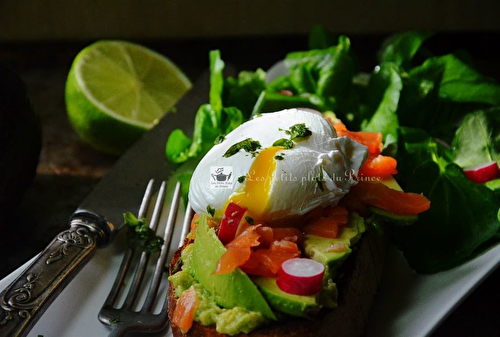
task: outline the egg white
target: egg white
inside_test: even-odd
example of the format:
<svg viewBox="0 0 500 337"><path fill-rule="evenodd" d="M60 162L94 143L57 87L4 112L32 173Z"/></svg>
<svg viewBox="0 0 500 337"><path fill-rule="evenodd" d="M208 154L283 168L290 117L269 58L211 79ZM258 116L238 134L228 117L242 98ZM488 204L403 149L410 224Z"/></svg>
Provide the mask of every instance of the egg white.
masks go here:
<svg viewBox="0 0 500 337"><path fill-rule="evenodd" d="M246 180L255 178L250 170L256 156L242 150L228 158L223 156L232 145L248 138L259 141L263 150L272 146L275 141L281 138L289 138L285 131L295 124L304 123L313 134L305 139L297 139L292 149L281 149L276 153L284 158L276 161L276 169L266 178L272 180L268 196L256 195L255 198L268 197L265 213L259 218L270 221L302 215L319 206L336 205L356 182L351 178L351 173L356 175L368 154L367 148L346 137L337 137L335 131L329 122L317 114L298 109L289 109L278 112L263 114L241 125L226 136L223 142L214 146L200 162L195 170L190 183L189 198L192 207L197 214L207 213L207 206L213 207L220 216L229 200L237 194L244 192L246 181L240 184L237 178L245 176ZM233 187L215 188L211 183L214 179L210 172L212 167L232 167ZM321 185L317 180L321 175L324 181Z"/></svg>

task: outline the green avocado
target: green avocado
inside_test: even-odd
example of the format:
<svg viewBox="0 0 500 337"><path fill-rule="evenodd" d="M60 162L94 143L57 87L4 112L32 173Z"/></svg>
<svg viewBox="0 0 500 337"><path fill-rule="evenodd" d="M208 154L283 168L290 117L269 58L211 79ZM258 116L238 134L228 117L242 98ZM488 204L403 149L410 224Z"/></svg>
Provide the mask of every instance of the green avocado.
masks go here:
<svg viewBox="0 0 500 337"><path fill-rule="evenodd" d="M214 326L217 332L221 334L235 335L239 333L248 333L270 321L259 312L249 311L238 306L233 308L222 308L218 306L201 284L196 281L191 273L192 253L194 244L192 243L183 248L181 255L182 268L167 278L174 289L176 297L181 297L182 293L191 287L195 290L199 303L194 316L194 320L206 326Z"/></svg>
<svg viewBox="0 0 500 337"><path fill-rule="evenodd" d="M496 179L494 180L489 181L485 183L484 184L484 185L493 191L498 198L500 198L500 179Z"/></svg>
<svg viewBox="0 0 500 337"><path fill-rule="evenodd" d="M255 277L253 280L257 285L268 302L274 309L286 314L294 316L312 317L321 309L321 305L317 301L316 296L303 296L286 293L280 289L276 283L276 278L270 277Z"/></svg>
<svg viewBox="0 0 500 337"><path fill-rule="evenodd" d="M370 211L376 215L381 219L387 222L393 223L399 225L410 225L417 221L418 221L418 215L415 214L411 215L404 215L392 213L375 207L369 207Z"/></svg>
<svg viewBox="0 0 500 337"><path fill-rule="evenodd" d="M206 216L199 216L192 255L191 271L197 281L207 290L218 305L227 308L240 307L250 311L259 312L265 317L276 321L276 317L266 301L256 286L248 276L239 269L227 274L218 275L212 274L216 269L217 263L226 250L213 229L209 227Z"/></svg>
<svg viewBox="0 0 500 337"><path fill-rule="evenodd" d="M399 184L393 176L389 176L383 179L379 182L390 188L399 191L403 191L403 190Z"/></svg>
<svg viewBox="0 0 500 337"><path fill-rule="evenodd" d="M313 235L305 235L304 246L305 255L309 258L324 264L327 269L327 274L329 274L331 278L335 277L337 271L352 251L352 246L358 241L362 234L366 229L364 219L356 213L350 213L347 225L342 228L340 236L334 239L321 237ZM331 246L336 244L343 244L347 248L343 251L329 251Z"/></svg>

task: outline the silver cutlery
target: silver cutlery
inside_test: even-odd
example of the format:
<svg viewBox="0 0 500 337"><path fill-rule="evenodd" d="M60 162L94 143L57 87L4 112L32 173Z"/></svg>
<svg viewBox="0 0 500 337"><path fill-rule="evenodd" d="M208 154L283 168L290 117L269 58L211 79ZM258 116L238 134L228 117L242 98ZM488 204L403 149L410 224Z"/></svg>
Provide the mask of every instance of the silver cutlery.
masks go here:
<svg viewBox="0 0 500 337"><path fill-rule="evenodd" d="M171 243L177 241L177 237L173 239L173 232L181 197L181 184L177 183L171 204L163 236L164 243L159 254L141 252L133 248L128 248L125 254L116 279L108 296L98 315L99 319L102 323L111 327L110 337L123 337L129 332L157 332L166 328L168 321L168 297L161 298L158 293L161 284L166 285L168 263L167 259ZM153 231L157 232L165 196L165 182L163 182L159 190L149 224L149 226ZM137 215L138 219L145 218L153 193L153 180L150 180ZM181 246L188 231L193 213L188 204L188 209L185 214L181 233L178 241ZM148 288L143 285L150 257L156 257L155 267ZM134 260L134 255L141 254L136 264L135 271L130 273L129 270ZM143 303L138 303L141 290L148 293ZM160 313L154 313L154 307L157 302L162 303ZM126 279L128 274L133 274L130 286L126 286ZM127 293L122 305L119 303L120 293ZM139 305L141 309L135 309ZM152 260L150 264L155 264Z"/></svg>

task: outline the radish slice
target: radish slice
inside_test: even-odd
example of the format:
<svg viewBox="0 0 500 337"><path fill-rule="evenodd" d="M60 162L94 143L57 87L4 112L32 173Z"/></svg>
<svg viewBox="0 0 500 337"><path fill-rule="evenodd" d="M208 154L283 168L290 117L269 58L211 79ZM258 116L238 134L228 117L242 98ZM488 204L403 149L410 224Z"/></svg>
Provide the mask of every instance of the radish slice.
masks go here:
<svg viewBox="0 0 500 337"><path fill-rule="evenodd" d="M276 281L279 288L284 292L297 295L303 295L307 296L316 294L322 289L323 279L325 268L323 264L313 260L304 258L293 258L283 262L279 271L277 281Z"/></svg>
<svg viewBox="0 0 500 337"><path fill-rule="evenodd" d="M276 92L282 95L289 96L291 96L289 97L293 96L293 93L291 91L287 90L279 90Z"/></svg>
<svg viewBox="0 0 500 337"><path fill-rule="evenodd" d="M463 170L467 178L474 182L479 183L483 183L500 177L500 171L497 162L493 161L486 163L482 164L468 167Z"/></svg>
<svg viewBox="0 0 500 337"><path fill-rule="evenodd" d="M220 240L224 245L232 241L241 230L240 229L246 222L244 218L247 210L244 208L234 203L230 203L227 207L222 218L221 223L219 229L218 236Z"/></svg>

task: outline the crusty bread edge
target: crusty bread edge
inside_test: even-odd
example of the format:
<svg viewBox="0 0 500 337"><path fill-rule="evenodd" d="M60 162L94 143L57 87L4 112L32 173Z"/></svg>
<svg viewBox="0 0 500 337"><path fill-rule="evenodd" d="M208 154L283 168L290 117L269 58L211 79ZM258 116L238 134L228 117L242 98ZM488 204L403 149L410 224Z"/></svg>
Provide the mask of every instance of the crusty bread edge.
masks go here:
<svg viewBox="0 0 500 337"><path fill-rule="evenodd" d="M304 337L308 336L321 337L354 337L363 336L372 304L381 280L387 243L387 238L368 230L356 246L353 252L343 266L344 276L338 281L339 293L338 308L331 310L322 310L321 315L312 321L304 319L295 319L282 323L276 323L258 329L249 334L239 334L238 337L248 336L255 337ZM172 324L173 337L189 336L198 337L226 337L227 335L218 333L213 326L205 326L195 321L188 334L184 335L176 325ZM169 317L172 318L177 299L172 285L169 285ZM186 241L184 246L176 252L170 265L170 273L176 272L172 270L181 257L181 251L190 241Z"/></svg>

